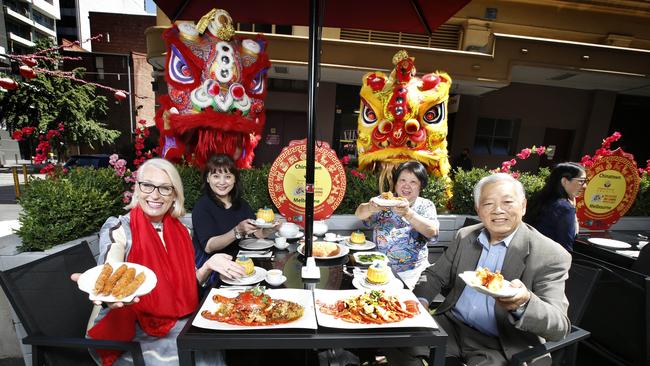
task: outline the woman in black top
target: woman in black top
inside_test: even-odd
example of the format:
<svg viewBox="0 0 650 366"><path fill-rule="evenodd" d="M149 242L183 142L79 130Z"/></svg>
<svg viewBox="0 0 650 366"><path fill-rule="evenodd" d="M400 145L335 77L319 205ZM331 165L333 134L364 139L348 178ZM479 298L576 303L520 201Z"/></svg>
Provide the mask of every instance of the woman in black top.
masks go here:
<svg viewBox="0 0 650 366"><path fill-rule="evenodd" d="M576 197L583 193L586 182L586 173L584 167L577 163L567 162L558 164L551 172L544 187L530 200L524 221L532 225L541 233L565 247L568 251L572 251L574 241L579 229L576 213Z"/></svg>
<svg viewBox="0 0 650 366"><path fill-rule="evenodd" d="M216 154L209 158L206 163L202 177L203 181L203 193L192 210L193 234L193 242L195 250L195 261L198 269L215 252L226 253L234 257L238 251L237 242L248 234L260 238L264 238L273 232L274 228L268 229L260 229L253 224L255 215L248 203L242 197L242 190L239 172L235 166L234 161L229 156L222 154ZM216 278L214 273L204 286L211 287Z"/></svg>

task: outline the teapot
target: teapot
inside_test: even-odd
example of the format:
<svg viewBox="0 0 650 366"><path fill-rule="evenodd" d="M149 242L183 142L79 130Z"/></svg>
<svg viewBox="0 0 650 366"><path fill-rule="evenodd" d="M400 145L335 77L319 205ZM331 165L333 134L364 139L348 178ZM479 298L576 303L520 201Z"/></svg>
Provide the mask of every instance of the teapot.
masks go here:
<svg viewBox="0 0 650 366"><path fill-rule="evenodd" d="M321 220L317 221L313 221L313 234L317 236L323 236L328 231L328 227L325 221Z"/></svg>

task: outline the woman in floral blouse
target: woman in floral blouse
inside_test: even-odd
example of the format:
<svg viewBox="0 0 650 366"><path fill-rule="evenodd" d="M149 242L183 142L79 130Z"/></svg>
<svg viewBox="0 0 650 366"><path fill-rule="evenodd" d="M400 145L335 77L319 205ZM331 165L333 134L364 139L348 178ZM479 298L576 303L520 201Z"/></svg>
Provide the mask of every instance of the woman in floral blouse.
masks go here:
<svg viewBox="0 0 650 366"><path fill-rule="evenodd" d="M422 189L428 185L428 175L426 169L419 161L409 161L399 165L393 174L394 195L399 198L401 202L394 206L388 207L381 206L372 199L368 202L360 205L354 214L369 227L373 227L373 239L379 250L388 256L390 266L401 278L409 288L413 288L418 280L422 271L430 265L428 261L428 244L436 244L439 227L435 205L429 200L419 196Z"/></svg>

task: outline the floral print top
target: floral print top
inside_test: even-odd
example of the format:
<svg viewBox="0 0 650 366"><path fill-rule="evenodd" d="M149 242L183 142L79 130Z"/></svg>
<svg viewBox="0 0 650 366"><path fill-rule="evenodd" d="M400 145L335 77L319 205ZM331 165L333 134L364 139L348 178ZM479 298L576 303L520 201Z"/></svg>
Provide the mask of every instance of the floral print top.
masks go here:
<svg viewBox="0 0 650 366"><path fill-rule="evenodd" d="M373 240L377 245L378 250L387 255L389 259L389 264L397 273L416 268L424 262L428 260L428 244L434 244L438 241L436 236L428 239L413 228L407 220L394 213L389 207L384 210L374 214L363 222L366 226L373 229ZM411 207L416 213L424 217L437 222L437 214L435 206L430 200L420 197L418 197Z"/></svg>

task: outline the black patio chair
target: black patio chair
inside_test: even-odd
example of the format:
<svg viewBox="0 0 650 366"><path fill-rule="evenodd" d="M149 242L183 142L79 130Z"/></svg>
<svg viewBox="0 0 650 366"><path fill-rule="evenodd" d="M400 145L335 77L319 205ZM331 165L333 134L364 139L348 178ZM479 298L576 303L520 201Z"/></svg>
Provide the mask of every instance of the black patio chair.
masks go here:
<svg viewBox="0 0 650 366"><path fill-rule="evenodd" d="M601 274L601 269L573 262L569 272L569 277L565 284L565 293L569 301L569 306L567 314L572 325L571 332L562 340L548 342L518 353L513 356L510 363L512 365L524 365L526 361L529 361L547 353L552 353L553 361L553 365L559 365L570 366L575 364L578 342L589 337L591 333L578 327L584 314L586 307L590 300L595 286Z"/></svg>
<svg viewBox="0 0 650 366"><path fill-rule="evenodd" d="M650 245L645 245L641 250L637 259L632 266L631 269L632 270L650 277Z"/></svg>
<svg viewBox="0 0 650 366"><path fill-rule="evenodd" d="M27 336L22 339L23 343L32 346L33 365L96 365L87 349L112 349L130 352L135 365L144 365L140 344L136 342L126 342L86 339L85 335L88 321L93 305L87 294L79 290L75 282L70 280L70 275L77 272L81 273L97 264L86 241L52 255L18 267L0 272L0 283L15 312L24 326Z"/></svg>

